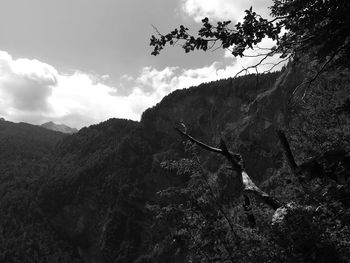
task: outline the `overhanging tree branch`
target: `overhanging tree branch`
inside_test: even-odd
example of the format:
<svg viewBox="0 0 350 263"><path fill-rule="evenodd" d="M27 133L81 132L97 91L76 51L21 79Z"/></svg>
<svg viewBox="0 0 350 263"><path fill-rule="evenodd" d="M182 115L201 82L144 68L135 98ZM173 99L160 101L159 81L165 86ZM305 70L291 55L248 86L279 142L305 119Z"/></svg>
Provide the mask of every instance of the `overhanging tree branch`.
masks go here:
<svg viewBox="0 0 350 263"><path fill-rule="evenodd" d="M204 50L221 48L230 50L233 56L238 57L245 57L244 52L249 49L256 49L262 51L268 50L280 55L280 61L288 57L296 61L300 60L304 63L308 63L311 61L326 62L314 77L308 80L309 86L316 79L333 60L334 57L333 52L338 53L339 49L343 50L344 58L340 66L343 68L350 68L350 49L348 43L350 36L349 32L350 24L350 1L280 1L274 0L270 8L273 19L265 19L255 12L251 8L245 11L245 15L242 21L232 26L231 21L220 21L216 23L209 22L208 18L202 19L202 25L197 34L193 35L189 33L189 29L182 25L164 36L157 31L158 37L152 36L149 44L154 47L151 55L158 55L164 49L167 44L173 45L175 40L179 40L183 41L182 47L186 53L198 50ZM259 46L260 43L267 38L275 41L275 47L266 49ZM245 68L240 73L248 70ZM274 70L274 66L269 70Z"/></svg>

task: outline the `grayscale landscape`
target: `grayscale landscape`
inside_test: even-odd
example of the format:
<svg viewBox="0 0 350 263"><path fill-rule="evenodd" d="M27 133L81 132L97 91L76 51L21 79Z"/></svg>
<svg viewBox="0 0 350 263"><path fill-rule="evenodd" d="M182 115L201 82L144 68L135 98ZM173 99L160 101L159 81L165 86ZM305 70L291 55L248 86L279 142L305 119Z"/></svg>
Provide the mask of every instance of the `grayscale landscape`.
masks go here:
<svg viewBox="0 0 350 263"><path fill-rule="evenodd" d="M350 262L350 0L173 0L126 1L118 0L2 0L0 4L0 263L171 263L220 262L224 263L307 262Z"/></svg>

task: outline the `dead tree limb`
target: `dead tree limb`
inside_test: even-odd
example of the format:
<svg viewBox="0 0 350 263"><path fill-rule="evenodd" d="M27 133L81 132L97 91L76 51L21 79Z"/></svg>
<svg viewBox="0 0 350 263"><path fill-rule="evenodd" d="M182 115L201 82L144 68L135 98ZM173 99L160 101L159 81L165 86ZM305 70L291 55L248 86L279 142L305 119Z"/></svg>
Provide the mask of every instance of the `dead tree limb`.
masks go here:
<svg viewBox="0 0 350 263"><path fill-rule="evenodd" d="M278 129L277 133L289 166L292 172L296 179L298 179L304 188L308 186L306 183L315 178L325 179L326 178L331 180L335 182L339 185L346 185L346 179L342 175L347 168L345 167L350 167L350 158L347 152L343 149L339 149L327 151L320 155L309 159L306 161L298 165L295 161L294 157L291 150L289 143L283 131L279 130Z"/></svg>
<svg viewBox="0 0 350 263"><path fill-rule="evenodd" d="M244 197L243 208L247 218L249 224L251 228L255 228L256 226L256 222L255 217L252 211L251 203L249 197L246 195L244 195Z"/></svg>
<svg viewBox="0 0 350 263"><path fill-rule="evenodd" d="M296 163L293 155L289 144L287 139L283 131L278 129L277 134L283 149L285 155L287 159L288 164L294 175L295 175L298 167Z"/></svg>
<svg viewBox="0 0 350 263"><path fill-rule="evenodd" d="M221 139L220 144L220 148L216 148L208 145L198 140L191 136L185 131L180 130L179 128L175 128L179 133L192 142L196 144L206 150L220 154L224 156L230 163L232 167L232 170L236 171L239 175L237 182L239 185L234 188L237 189L241 189L242 193L234 193L241 195L245 192L247 194L252 195L260 201L266 204L275 210L281 206L281 205L278 201L271 197L266 193L256 186L247 173L244 168L244 164L242 156L238 153L234 153L229 151L223 139Z"/></svg>

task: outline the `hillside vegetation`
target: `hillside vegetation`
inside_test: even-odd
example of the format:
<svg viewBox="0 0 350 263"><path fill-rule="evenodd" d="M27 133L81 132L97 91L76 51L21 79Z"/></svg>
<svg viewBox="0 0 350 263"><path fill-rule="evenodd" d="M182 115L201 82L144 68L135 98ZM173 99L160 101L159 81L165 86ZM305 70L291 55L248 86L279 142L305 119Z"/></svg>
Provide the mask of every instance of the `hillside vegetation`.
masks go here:
<svg viewBox="0 0 350 263"><path fill-rule="evenodd" d="M140 122L113 119L85 128L70 136L25 124L1 123L0 146L2 150L1 177L0 262L226 262L299 262L345 262L349 255L349 181L349 115L345 98L348 94L349 79L339 76L319 80L305 95L303 99L290 99L293 91L303 78L299 70L291 65L279 72L226 79L176 91L166 97L156 106L145 111ZM185 123L189 134L209 144L217 146L222 136L230 149L241 153L248 173L258 186L285 205L277 213L267 206L253 201L250 207L255 223L251 225L241 197L235 197L233 181L235 177L224 159L216 155L202 151L184 140L173 128L180 122ZM288 166L276 133L277 129L284 129L298 164L302 164L314 157L319 157L318 161L328 173L343 176L338 180L317 177L298 180ZM334 149L340 154L327 157L322 154Z"/></svg>

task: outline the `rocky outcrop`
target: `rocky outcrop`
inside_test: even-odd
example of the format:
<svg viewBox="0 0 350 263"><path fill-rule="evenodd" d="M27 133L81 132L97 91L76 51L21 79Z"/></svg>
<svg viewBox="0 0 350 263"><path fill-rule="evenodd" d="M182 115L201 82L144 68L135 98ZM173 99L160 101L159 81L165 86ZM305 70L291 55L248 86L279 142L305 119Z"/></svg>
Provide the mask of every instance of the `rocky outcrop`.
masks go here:
<svg viewBox="0 0 350 263"><path fill-rule="evenodd" d="M252 102L245 106L245 113L240 120L233 135L235 144L238 150L244 157L249 174L253 174L253 178L260 180L267 177L271 172L271 168L279 168L282 153L277 134L277 130L284 127L288 124L290 102L294 90L302 82L302 75L296 68L290 65L279 77L274 84L268 89L258 94Z"/></svg>

